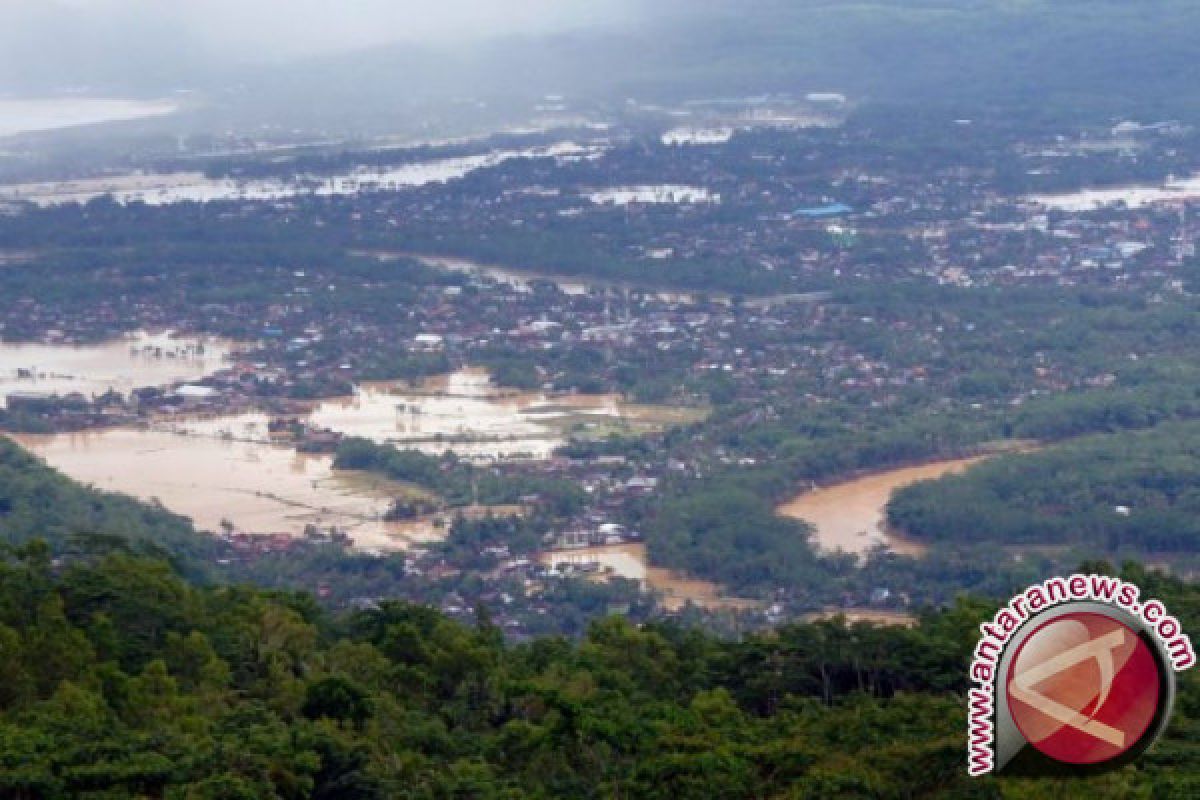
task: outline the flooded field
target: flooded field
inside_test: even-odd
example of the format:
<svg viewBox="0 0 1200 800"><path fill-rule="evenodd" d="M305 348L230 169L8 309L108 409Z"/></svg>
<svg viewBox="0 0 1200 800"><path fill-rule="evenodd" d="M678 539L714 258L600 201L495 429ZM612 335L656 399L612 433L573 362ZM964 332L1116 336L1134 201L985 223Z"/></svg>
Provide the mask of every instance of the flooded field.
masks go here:
<svg viewBox="0 0 1200 800"><path fill-rule="evenodd" d="M486 370L470 368L426 380L415 387L393 382L378 382L358 387L353 396L318 401L303 420L311 426L436 455L448 450L473 461L546 459L566 441L568 434L602 436L612 432L643 433L702 418L704 410L629 404L614 395L551 394L536 392L519 392L493 386ZM157 420L153 426L179 433L261 443L271 442L268 415L258 412L227 416L182 416Z"/></svg>
<svg viewBox="0 0 1200 800"><path fill-rule="evenodd" d="M11 438L58 470L80 482L152 502L192 519L198 529L218 533L228 524L239 533L302 535L309 524L327 532L331 527L348 535L358 549L374 552L390 552L444 539L454 516L511 515L525 513L521 506L479 506L426 515L413 520L389 521L382 518L396 497L430 496L422 490L365 473L332 469L332 456L302 454L284 446L154 430L117 428L108 430L63 434L13 434Z"/></svg>
<svg viewBox="0 0 1200 800"><path fill-rule="evenodd" d="M489 265L458 258L430 255L375 252L366 254L385 261L405 257L411 257L431 267L480 276L527 292L535 281L552 283L561 291L569 295L584 295L595 292L637 293L667 303L694 305L700 298L699 294L683 290L666 289L623 282L594 279L583 280L579 278L539 270ZM821 302L829 299L829 292L814 292L765 295L745 295L742 300L746 306L764 310L776 305ZM707 291L702 296L710 302L728 305L732 302L732 296L725 292Z"/></svg>
<svg viewBox="0 0 1200 800"><path fill-rule="evenodd" d="M361 474L333 470L330 455L304 455L271 439L267 412L251 412L231 415L165 415L154 418L143 428L118 428L71 434L13 436L21 444L73 479L150 501L193 519L199 528L217 532L226 522L243 533L302 533L307 525L346 532L360 549L389 551L444 537L444 518L433 516L400 523L382 519L394 498L417 490ZM547 458L569 433L592 426L599 435L612 430L640 431L688 420L697 411L625 404L613 395L549 395L496 388L485 370L467 369L408 387L386 383L361 387L353 397L316 402L305 420L308 424L435 454L450 450L477 461ZM120 390L198 377L220 367L228 347L144 334L116 343L88 348L15 344L0 365L37 364L30 377L14 378L15 388L68 391Z"/></svg>
<svg viewBox="0 0 1200 800"><path fill-rule="evenodd" d="M668 146L687 145L708 145L725 144L732 140L735 133L733 127L712 127L708 128L683 126L672 129L661 135L661 142Z"/></svg>
<svg viewBox="0 0 1200 800"><path fill-rule="evenodd" d="M603 145L580 145L570 141L552 145L515 150L499 150L481 154L376 168L362 168L336 175L304 175L289 179L239 181L209 178L198 172L117 175L100 178L0 186L0 200L25 201L41 206L81 203L109 193L117 203L141 202L150 205L229 200L267 201L304 195L327 196L350 195L365 191L396 190L457 180L477 170L494 167L515 159L552 159L564 163L601 157L607 150Z"/></svg>
<svg viewBox="0 0 1200 800"><path fill-rule="evenodd" d="M492 386L486 372L481 370L462 370L414 390L388 384L360 387L353 397L322 402L311 414L312 423L349 435L408 446L435 454L450 449L462 456L477 459L546 458L563 441L560 432L537 417L534 402L518 396L509 396ZM597 399L597 405L586 409L590 414L620 413Z"/></svg>
<svg viewBox="0 0 1200 800"><path fill-rule="evenodd" d="M199 528L213 532L230 526L242 533L302 533L308 525L345 532L363 550L394 550L445 536L445 517L431 516L400 523L382 519L394 498L421 490L360 474L333 470L331 455L300 455L293 447L272 440L266 411L232 414L161 414L141 425L76 433L13 436L16 441L68 476L82 482L151 501L194 520ZM354 396L315 402L301 420L310 425L437 454L449 450L476 461L547 458L571 434L637 433L690 421L705 413L701 410L627 404L614 395L551 394L508 390L493 386L485 369L466 369L411 385L380 383L360 387ZM83 347L58 344L0 344L0 398L16 392L81 392L86 395L195 380L223 368L233 347L228 342L140 332L110 343Z"/></svg>
<svg viewBox="0 0 1200 800"><path fill-rule="evenodd" d="M533 271L520 270L497 266L482 264L464 259L434 256L414 256L417 260L428 266L449 271L486 277L500 284L528 292L535 281L547 281L553 283L564 293L570 295L586 295L595 288L602 288L597 283L567 276L553 276ZM401 254L376 254L381 260L400 257Z"/></svg>
<svg viewBox="0 0 1200 800"><path fill-rule="evenodd" d="M216 338L176 337L169 333L137 332L126 337L98 345L77 346L58 344L0 342L0 407L4 407L6 395L16 392L102 394L110 390L126 395L134 388L166 385L202 378L221 369L230 355L232 343Z"/></svg>
<svg viewBox="0 0 1200 800"><path fill-rule="evenodd" d="M1160 186L1132 186L1102 189L1086 189L1072 193L1052 195L1040 195L1030 198L1033 202L1051 210L1070 212L1092 211L1119 204L1135 209L1167 202L1179 202L1200 198L1200 175L1187 179L1169 181Z"/></svg>
<svg viewBox="0 0 1200 800"><path fill-rule="evenodd" d="M807 522L814 527L814 542L821 549L828 552L840 550L861 556L880 543L898 554L922 555L924 547L886 529L886 506L893 492L919 481L935 479L947 474L961 472L985 457L975 457L936 462L919 466L902 468L868 475L828 487L807 491L778 508L779 514Z"/></svg>
<svg viewBox="0 0 1200 800"><path fill-rule="evenodd" d="M386 482L333 471L331 457L298 454L290 448L157 431L124 428L82 433L12 436L18 443L77 481L162 504L165 508L193 519L199 530L220 531L225 521L244 533L302 533L309 523L325 529L334 526L350 535L359 547L372 550L400 550L413 542L442 537L432 525L394 524L381 520L395 493Z"/></svg>
<svg viewBox="0 0 1200 800"><path fill-rule="evenodd" d="M597 565L601 576L609 574L638 581L644 586L663 594L663 606L668 610L677 611L690 602L697 606L713 610L722 609L748 609L756 606L753 601L742 598L723 596L715 583L689 578L673 571L648 566L646 545L638 543L624 544L545 552L538 557L541 563L551 566L569 564L582 566Z"/></svg>

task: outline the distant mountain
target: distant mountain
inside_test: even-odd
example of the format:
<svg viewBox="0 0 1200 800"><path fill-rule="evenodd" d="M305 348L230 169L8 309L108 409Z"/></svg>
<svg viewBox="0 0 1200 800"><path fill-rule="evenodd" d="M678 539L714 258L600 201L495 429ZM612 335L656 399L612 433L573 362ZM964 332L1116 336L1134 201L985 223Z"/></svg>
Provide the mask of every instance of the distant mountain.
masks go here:
<svg viewBox="0 0 1200 800"><path fill-rule="evenodd" d="M637 25L545 35L505 36L467 47L397 45L272 65L219 62L181 30L112 58L116 33L93 27L69 28L55 53L36 52L0 32L0 86L97 85L141 92L165 91L182 84L202 88L230 121L308 126L353 126L374 119L434 122L480 116L490 121L518 116L547 94L564 94L573 105L621 103L627 97L658 102L775 92L840 91L862 101L1001 107L1107 118L1122 115L1192 118L1200 114L1200 61L1194 57L1194 34L1200 27L1200 4L1181 0L806 0L646 0Z"/></svg>
<svg viewBox="0 0 1200 800"><path fill-rule="evenodd" d="M1200 4L1178 0L1024 0L876 0L759 0L751 4L729 0L657 3L637 28L591 33L584 31L541 37L509 37L463 52L391 47L308 62L285 70L290 87L356 104L473 98L503 104L559 93L578 101L619 101L627 97L661 101L779 92L840 91L865 101L973 106L987 105L1106 117L1130 114L1194 118L1200 111L1200 60L1195 58L1194 35L1200 28ZM284 85L276 74L257 84L275 90Z"/></svg>

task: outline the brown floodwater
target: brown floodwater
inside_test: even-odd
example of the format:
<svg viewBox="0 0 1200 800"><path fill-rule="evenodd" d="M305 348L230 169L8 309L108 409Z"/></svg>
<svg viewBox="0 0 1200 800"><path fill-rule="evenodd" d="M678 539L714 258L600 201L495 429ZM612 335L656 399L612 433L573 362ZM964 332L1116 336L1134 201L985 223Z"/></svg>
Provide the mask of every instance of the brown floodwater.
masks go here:
<svg viewBox="0 0 1200 800"><path fill-rule="evenodd" d="M397 382L374 382L358 387L353 395L316 402L304 419L312 426L437 455L448 450L474 461L544 459L565 442L567 431L578 427L635 432L660 429L666 425L693 420L701 411L626 404L614 395L552 395L534 392L517 392L493 386L485 370L467 369L430 379L415 387ZM264 443L271 442L268 415L259 411L230 415L182 415L157 419L151 427L195 435Z"/></svg>
<svg viewBox="0 0 1200 800"><path fill-rule="evenodd" d="M434 454L448 450L475 461L546 459L565 442L569 431L581 430L597 435L612 431L636 434L695 420L703 411L631 404L612 394L557 394L541 392L520 392L495 386L485 369L470 368L431 378L414 387L396 382L376 382L358 387L353 396L328 400L317 404L309 416L310 423L343 433Z"/></svg>
<svg viewBox="0 0 1200 800"><path fill-rule="evenodd" d="M752 600L721 595L718 584L688 577L674 571L648 566L646 544L638 543L622 544L543 552L539 557L540 562L548 566L563 564L597 564L604 573L638 581L645 587L655 590L663 595L662 605L668 610L677 611L690 602L697 606L711 610L726 609L748 609L756 605Z"/></svg>
<svg viewBox="0 0 1200 800"><path fill-rule="evenodd" d="M449 449L464 457L487 459L546 458L563 442L561 432L526 412L528 407L494 387L485 371L468 369L451 374L414 390L398 384L375 384L358 388L352 397L329 400L316 406L309 417L313 424L346 434L410 447L431 453L439 453Z"/></svg>
<svg viewBox="0 0 1200 800"><path fill-rule="evenodd" d="M208 436L189 436L165 431L117 428L98 431L42 435L13 435L13 439L63 473L85 484L159 503L171 511L191 518L199 529L216 532L226 520L241 532L256 534L278 533L301 534L309 523L325 530L332 526L347 533L359 548L376 551L402 550L415 543L443 538L444 532L430 519L395 524L381 519L396 491L388 482L333 470L331 456L300 454L291 449L262 443L225 440Z"/></svg>
<svg viewBox="0 0 1200 800"><path fill-rule="evenodd" d="M143 427L102 429L80 433L13 436L20 444L72 479L162 504L165 508L193 519L200 530L218 531L226 521L245 534L302 533L307 525L344 531L360 549L386 552L445 537L446 517L430 516L401 523L381 519L394 497L414 492L414 488L357 473L334 470L329 455L304 455L271 439L266 412L158 415ZM627 405L614 395L552 395L495 388L485 370L465 369L409 387L395 382L361 386L352 397L315 402L306 419L310 424L430 453L451 450L466 458L481 461L548 458L570 431L582 427L642 431L692 419L699 411ZM137 334L93 348L58 345L0 345L0 378L10 374L15 390L103 392L197 379L223 367L232 346L218 340L177 339L166 334Z"/></svg>
<svg viewBox="0 0 1200 800"><path fill-rule="evenodd" d="M925 550L924 546L888 529L886 523L886 506L895 491L915 483L962 471L985 458L981 456L936 462L874 473L827 487L807 491L776 509L784 516L805 521L814 527L814 543L827 553L839 550L861 556L880 543L893 552L920 556Z"/></svg>
<svg viewBox="0 0 1200 800"><path fill-rule="evenodd" d="M105 343L79 346L62 344L0 342L0 407L4 407L6 396L14 392L102 394L110 390L126 395L135 388L168 386L176 383L197 380L220 370L225 366L233 347L232 343L215 337L177 337L170 332L152 333L140 331Z"/></svg>

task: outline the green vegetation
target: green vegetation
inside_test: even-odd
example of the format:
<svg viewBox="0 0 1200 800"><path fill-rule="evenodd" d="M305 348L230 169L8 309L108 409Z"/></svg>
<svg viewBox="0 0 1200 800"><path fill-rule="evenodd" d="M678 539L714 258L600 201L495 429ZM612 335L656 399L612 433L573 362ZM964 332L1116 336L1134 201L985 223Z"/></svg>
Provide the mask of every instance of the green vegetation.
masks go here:
<svg viewBox="0 0 1200 800"><path fill-rule="evenodd" d="M1011 432L1019 438L1057 440L1089 433L1145 429L1170 420L1193 419L1200 415L1200 384L1195 383L1196 371L1189 365L1170 370L1142 384L1108 390L1076 393L1035 400L1022 409L1012 424Z"/></svg>
<svg viewBox="0 0 1200 800"><path fill-rule="evenodd" d="M846 309L845 323L832 335L855 351L892 366L926 369L929 385L896 387L883 409L835 382L803 377L762 392L772 412L764 415L761 404L741 401L717 409L703 424L668 435L668 447L683 448L697 433L749 463L713 462L702 475L667 480L652 502L636 510L634 524L646 533L652 561L729 585L740 593L761 595L784 588L815 601L834 581L857 580L838 563L813 559L799 525L769 516L772 508L810 485L929 460L969 455L1033 439L1048 444L1091 434L1142 430L1200 418L1200 376L1193 362L1200 317L1190 296L1151 304L1134 295L1092 291L968 290L905 284L876 288L847 288L834 296ZM980 534L976 539L928 534L937 547L926 563L909 563L907 577L882 564L877 586L909 586L929 599L951 597L950 582L978 591L1003 591L1021 584L1028 564L1016 564L998 548L1012 537L984 535L974 519L984 506L952 502L947 494L945 515L955 515L955 525ZM1063 544L1100 547L1091 551L1147 555L1165 548L1149 538L1133 537L1108 551L1103 538L1074 538ZM932 352L907 332L911 327L948 331ZM1068 450L1056 466L1067 475L1088 472L1087 454L1073 461ZM1179 491L1198 485L1196 475L1184 468L1172 477ZM994 565L991 574L963 568L973 559ZM1059 386L1047 391L1038 367ZM798 400L810 394L823 398L819 405ZM1163 461L1158 468L1173 471L1177 462ZM995 521L1022 512L992 515ZM1061 557L1076 559L1089 553L1085 551Z"/></svg>
<svg viewBox="0 0 1200 800"><path fill-rule="evenodd" d="M794 625L734 643L672 626L634 627L618 617L596 622L578 644L550 637L508 646L480 608L474 628L454 623L429 608L396 603L342 617L327 617L306 596L187 585L161 562L121 554L71 560L53 569L46 547L35 543L10 553L0 565L0 795L17 798L605 798L1000 797L1001 785L964 776L964 666L988 605L965 601L911 629L823 623ZM1005 782L1003 797L1194 797L1200 686L1188 672L1167 739L1139 763L1115 774L1072 783ZM1187 627L1200 623L1200 588L1131 569L1124 574L1166 601Z"/></svg>
<svg viewBox="0 0 1200 800"><path fill-rule="evenodd" d="M725 585L741 588L781 585L802 586L806 584L827 582L830 577L830 565L817 559L807 539L804 524L775 515L771 506L747 489L723 487L715 483L705 485L694 494L671 498L660 505L646 531L652 562L682 566L691 574L719 577Z"/></svg>
<svg viewBox="0 0 1200 800"><path fill-rule="evenodd" d="M522 475L476 467L448 452L439 457L427 455L415 450L400 450L391 445L378 445L366 439L348 438L341 443L335 456L334 467L340 469L369 471L397 481L407 482L440 495L451 508L473 504L505 505L522 503L522 498L536 496L539 506L558 516L567 516L582 507L583 491L572 481L528 475Z"/></svg>
<svg viewBox="0 0 1200 800"><path fill-rule="evenodd" d="M963 474L915 485L899 492L889 506L889 520L912 535L942 542L992 542L1001 544L1088 548L1091 552L1196 555L1200 547L1200 422L1162 424L1152 430L1088 437L1032 454L1002 457L977 465Z"/></svg>
<svg viewBox="0 0 1200 800"><path fill-rule="evenodd" d="M1200 423L1192 422L1200 411L1200 395L1188 384L1175 382L1179 371L1171 368L1139 384L1035 399L1011 415L956 412L934 415L917 407L874 419L869 426L836 421L854 417L844 406L832 406L808 418L730 430L722 443L756 454L771 453L775 463L745 467L722 466L705 478L679 480L667 485L653 504L638 511L654 562L700 575L752 594L787 586L814 601L834 582L853 578L847 565L814 557L801 523L772 516L772 508L809 484L927 460L976 454L1000 444L1035 439L1052 442L1104 431L1120 435L1090 438L1033 455L1002 456L960 475L900 492L889 509L890 522L905 531L933 541L940 553L935 560L946 572L913 563L922 580L892 576L880 585L907 584L936 595L951 581L978 591L1017 587L1025 570L1005 557L992 574L969 577L957 567L940 561L994 557L974 548L979 545L1042 544L1074 549L1072 558L1104 553L1146 557L1161 552L1200 554L1200 530L1193 520L1200 477ZM1141 512L1124 518L1113 513L1115 505L1137 505ZM1010 576L1001 586L989 582L1002 574Z"/></svg>

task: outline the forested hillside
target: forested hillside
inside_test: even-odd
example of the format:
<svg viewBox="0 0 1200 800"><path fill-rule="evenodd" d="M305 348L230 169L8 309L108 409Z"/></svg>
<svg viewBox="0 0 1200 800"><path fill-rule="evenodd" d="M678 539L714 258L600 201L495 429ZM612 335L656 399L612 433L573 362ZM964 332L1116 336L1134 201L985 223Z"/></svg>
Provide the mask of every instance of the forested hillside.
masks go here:
<svg viewBox="0 0 1200 800"><path fill-rule="evenodd" d="M936 540L974 540L1013 545L1080 546L1095 552L1124 552L1193 554L1200 542L1200 496L1195 489L1200 478L1200 423L1177 421L1146 430L1086 437L1037 453L1004 457L974 467L966 473L908 487L894 497L888 510L891 523L916 536Z"/></svg>
<svg viewBox="0 0 1200 800"><path fill-rule="evenodd" d="M789 81L804 86L823 85L882 102L954 103L972 105L1009 103L1047 112L1066 109L1107 114L1139 110L1150 113L1187 113L1188 98L1195 89L1196 67L1186 31L1195 31L1200 12L1195 3L1167 0L1132 3L1103 0L876 0L872 2L831 2L827 0L768 0L754 3L750 15L743 4L718 1L704 4L712 15L687 31L702 37L690 51L681 46L671 55L692 71L678 70L680 79L704 75L706 80L753 91L772 81L779 90ZM669 62L652 75L672 75Z"/></svg>
<svg viewBox="0 0 1200 800"><path fill-rule="evenodd" d="M1200 690L1187 675L1169 737L1136 767L1078 784L997 783L966 779L963 758L965 666L977 623L994 609L967 600L910 630L825 623L789 626L736 643L669 626L635 627L618 617L596 622L580 643L549 637L509 646L483 614L468 628L429 609L396 603L342 617L327 617L306 596L188 585L161 562L119 554L51 562L46 547L33 543L6 555L0 576L0 796L19 798L604 798L997 797L1186 798L1200 790L1194 717L1200 710ZM1200 588L1132 570L1125 574L1164 599L1192 627L1200 617Z"/></svg>
<svg viewBox="0 0 1200 800"><path fill-rule="evenodd" d="M1200 23L1200 7L1183 0L1150 0L1134 3L1105 0L757 0L751 4L723 0L663 2L643 2L637 20L622 28L573 32L547 37L505 37L469 54L426 53L402 46L322 60L303 67L307 87L332 95L334 86L348 94L336 101L353 114L353 105L386 96L400 100L423 88L455 89L512 100L538 97L547 92L565 92L574 99L652 98L660 102L779 93L844 92L854 101L885 104L1019 109L1033 119L1075 117L1103 120L1122 114L1195 118L1197 79L1192 34ZM368 74L394 74L396 83L382 84L361 79Z"/></svg>

